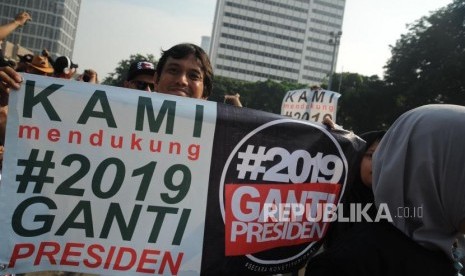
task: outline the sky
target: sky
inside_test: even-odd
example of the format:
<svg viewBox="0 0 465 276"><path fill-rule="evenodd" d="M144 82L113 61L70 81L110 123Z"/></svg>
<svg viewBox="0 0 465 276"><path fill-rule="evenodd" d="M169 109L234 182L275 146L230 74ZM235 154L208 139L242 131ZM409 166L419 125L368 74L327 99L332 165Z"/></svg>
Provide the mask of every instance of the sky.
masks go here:
<svg viewBox="0 0 465 276"><path fill-rule="evenodd" d="M79 64L79 72L91 68L98 71L100 81L116 68L120 60L127 59L133 54L153 54L157 60L160 56L160 50L165 50L178 43L188 42L200 45L202 36L211 36L216 0L82 0L74 51L73 62ZM407 33L407 25L452 2L452 0L346 0L341 40L336 68L336 72L348 72L357 73L368 76L377 75L382 78L385 64L391 56L390 45L394 45L401 35Z"/></svg>

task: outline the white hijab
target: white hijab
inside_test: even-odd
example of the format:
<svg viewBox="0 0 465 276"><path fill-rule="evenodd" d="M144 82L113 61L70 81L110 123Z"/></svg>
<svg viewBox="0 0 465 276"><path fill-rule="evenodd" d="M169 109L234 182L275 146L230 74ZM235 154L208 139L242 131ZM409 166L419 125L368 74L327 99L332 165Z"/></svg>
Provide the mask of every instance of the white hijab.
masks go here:
<svg viewBox="0 0 465 276"><path fill-rule="evenodd" d="M443 250L452 259L451 248L454 241L457 237L460 243L464 241L463 235L458 232L460 223L465 217L465 106L439 104L422 106L407 112L398 118L385 135L375 153L373 161L373 189L376 205L387 203L395 226L405 234L418 243L428 248ZM408 207L411 216L414 208L422 207L422 218L417 217L407 218L398 216L398 207ZM405 209L399 209L403 215Z"/></svg>

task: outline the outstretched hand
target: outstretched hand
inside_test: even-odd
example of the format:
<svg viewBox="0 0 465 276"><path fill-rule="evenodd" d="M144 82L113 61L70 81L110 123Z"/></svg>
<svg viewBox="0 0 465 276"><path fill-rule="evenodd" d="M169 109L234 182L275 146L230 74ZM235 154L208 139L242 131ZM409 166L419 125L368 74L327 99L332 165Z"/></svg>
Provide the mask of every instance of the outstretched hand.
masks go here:
<svg viewBox="0 0 465 276"><path fill-rule="evenodd" d="M15 22L16 22L21 26L23 26L27 21L32 20L32 18L29 13L25 12L20 12L22 13L17 14L15 18Z"/></svg>

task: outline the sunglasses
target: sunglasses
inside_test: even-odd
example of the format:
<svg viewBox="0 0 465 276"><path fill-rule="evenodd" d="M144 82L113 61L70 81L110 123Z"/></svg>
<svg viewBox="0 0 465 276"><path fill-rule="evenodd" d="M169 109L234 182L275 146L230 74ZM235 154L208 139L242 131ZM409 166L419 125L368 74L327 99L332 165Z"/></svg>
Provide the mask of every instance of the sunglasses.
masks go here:
<svg viewBox="0 0 465 276"><path fill-rule="evenodd" d="M149 88L150 86L150 91L154 91L154 85L155 84L142 81L134 80L130 82L135 85L138 90L146 90L148 86Z"/></svg>

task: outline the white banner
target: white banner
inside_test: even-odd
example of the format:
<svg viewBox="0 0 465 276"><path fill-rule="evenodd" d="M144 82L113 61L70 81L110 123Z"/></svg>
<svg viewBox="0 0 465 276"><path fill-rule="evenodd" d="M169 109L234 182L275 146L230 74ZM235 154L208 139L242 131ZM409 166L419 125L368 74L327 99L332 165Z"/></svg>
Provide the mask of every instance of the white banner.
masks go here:
<svg viewBox="0 0 465 276"><path fill-rule="evenodd" d="M320 89L303 89L297 90L288 91L285 96L282 103L281 114L292 118L317 122L321 123L325 117L329 117L334 122L336 122L336 113L338 100L341 94L332 91Z"/></svg>
<svg viewBox="0 0 465 276"><path fill-rule="evenodd" d="M319 124L246 108L239 109L230 105L161 94L25 74L21 90L10 93L8 122L0 197L0 274L53 270L109 275L242 275L252 274L266 275L293 272L303 267L318 250L330 222L307 220L317 204L338 204L363 148L363 142L352 133L343 131L332 132ZM270 205L286 206L297 203L314 207L286 221L286 215L265 221L260 218ZM328 93L315 92L314 99L335 103ZM297 92L288 98L298 103L305 94Z"/></svg>
<svg viewBox="0 0 465 276"><path fill-rule="evenodd" d="M0 274L12 271L18 273L37 270L58 270L87 272L97 274L126 275L141 274L196 275L200 274L204 224L216 112L215 103L105 86L92 85L80 82L26 75L20 91L11 93L0 200L0 229L1 237L0 264L9 267Z"/></svg>

